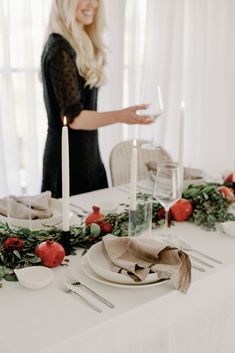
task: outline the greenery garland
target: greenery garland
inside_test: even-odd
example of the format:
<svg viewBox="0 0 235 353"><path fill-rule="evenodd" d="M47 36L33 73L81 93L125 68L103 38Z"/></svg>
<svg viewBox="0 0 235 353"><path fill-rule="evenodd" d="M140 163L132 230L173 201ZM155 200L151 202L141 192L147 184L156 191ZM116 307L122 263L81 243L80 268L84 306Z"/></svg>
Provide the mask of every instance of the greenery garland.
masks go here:
<svg viewBox="0 0 235 353"><path fill-rule="evenodd" d="M32 230L25 228L12 228L7 225L0 225L0 286L2 277L8 280L17 280L12 269L38 264L40 263L40 258L35 255L35 249L38 244L46 240L50 237L59 242L61 237L61 229L54 227L47 228L39 230ZM230 220L235 220L235 216L229 212L228 208L229 204L226 198L218 190L218 184L206 184L197 186L190 185L184 192L182 197L187 199L192 203L193 211L189 221L194 223L208 230L215 229L216 222L222 222ZM71 227L71 238L72 254L75 254L76 248L84 248L85 251L93 245L101 240L105 233L99 225L95 223L89 226ZM110 213L105 217L104 221L112 226L112 234L118 236L128 236L128 225L129 215L127 205L123 205L126 206L122 213ZM155 200L153 200L153 208L152 221L154 227L164 222L164 210L160 204ZM140 194L142 198L148 197L150 195Z"/></svg>
<svg viewBox="0 0 235 353"><path fill-rule="evenodd" d="M191 185L184 191L182 197L191 201L193 208L193 212L191 217L187 220L207 230L215 230L216 224L222 222L231 220L235 220L235 216L229 212L228 206L232 203L229 199L218 190L221 185L217 184L209 184L201 185L197 186ZM232 184L227 184L233 191Z"/></svg>

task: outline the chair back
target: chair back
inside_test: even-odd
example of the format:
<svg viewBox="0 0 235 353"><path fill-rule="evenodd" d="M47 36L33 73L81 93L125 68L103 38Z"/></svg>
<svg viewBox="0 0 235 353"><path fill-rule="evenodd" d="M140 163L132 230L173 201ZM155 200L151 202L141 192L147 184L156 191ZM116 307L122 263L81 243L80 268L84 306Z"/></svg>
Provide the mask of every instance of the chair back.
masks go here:
<svg viewBox="0 0 235 353"><path fill-rule="evenodd" d="M109 161L111 174L112 186L118 186L116 185L126 184L130 182L130 169L131 153L133 144L133 140L127 140L116 145L111 152ZM168 152L163 148L159 146L156 150L150 150L144 149L140 146L150 141L141 140L137 140L138 158L138 171L137 175L138 181L148 178L148 169L146 165L147 163L152 162L156 163L168 161L172 161L172 159Z"/></svg>

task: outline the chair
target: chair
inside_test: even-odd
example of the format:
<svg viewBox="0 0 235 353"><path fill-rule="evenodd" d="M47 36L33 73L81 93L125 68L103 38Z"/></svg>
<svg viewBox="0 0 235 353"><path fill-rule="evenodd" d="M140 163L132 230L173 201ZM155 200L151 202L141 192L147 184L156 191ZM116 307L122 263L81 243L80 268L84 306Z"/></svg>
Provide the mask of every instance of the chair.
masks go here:
<svg viewBox="0 0 235 353"><path fill-rule="evenodd" d="M131 152L133 144L133 140L129 140L120 143L115 146L111 152L109 162L111 175L112 185L113 186L129 183L130 179L130 168ZM171 157L165 149L161 147L159 147L154 151L141 148L142 144L149 142L144 140L137 140L138 158L138 170L137 177L138 181L146 179L148 176L148 169L146 165L147 163L152 162L157 163L167 161L172 161Z"/></svg>

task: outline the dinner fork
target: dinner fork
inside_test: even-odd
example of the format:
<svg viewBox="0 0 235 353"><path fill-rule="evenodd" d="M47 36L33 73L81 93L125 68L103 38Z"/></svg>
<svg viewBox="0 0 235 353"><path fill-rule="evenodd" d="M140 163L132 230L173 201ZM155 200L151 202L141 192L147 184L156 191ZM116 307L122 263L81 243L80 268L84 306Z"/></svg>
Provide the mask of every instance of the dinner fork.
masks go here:
<svg viewBox="0 0 235 353"><path fill-rule="evenodd" d="M206 270L202 267L192 262L191 263L192 268L196 269L197 270L202 272L206 272Z"/></svg>
<svg viewBox="0 0 235 353"><path fill-rule="evenodd" d="M90 301L73 289L68 285L62 281L59 281L58 284L60 288L64 293L69 294L75 294L80 297L83 301L84 302L94 310L99 313L102 313L102 310Z"/></svg>
<svg viewBox="0 0 235 353"><path fill-rule="evenodd" d="M115 305L110 302L99 294L84 284L77 280L78 279L74 277L72 273L68 271L64 273L66 280L66 282L70 284L71 285L76 286L80 286L84 288L89 292L95 296L98 299L111 308L115 308Z"/></svg>

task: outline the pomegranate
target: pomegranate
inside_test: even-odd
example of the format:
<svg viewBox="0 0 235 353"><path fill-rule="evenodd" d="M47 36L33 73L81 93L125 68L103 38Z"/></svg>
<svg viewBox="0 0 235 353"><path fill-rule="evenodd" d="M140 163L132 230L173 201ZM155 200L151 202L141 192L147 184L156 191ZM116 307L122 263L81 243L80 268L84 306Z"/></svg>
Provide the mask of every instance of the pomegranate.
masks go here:
<svg viewBox="0 0 235 353"><path fill-rule="evenodd" d="M36 247L35 252L36 255L41 258L41 261L44 266L51 268L60 265L63 260L65 256L65 251L62 245L52 239L47 239L47 240L41 243Z"/></svg>
<svg viewBox="0 0 235 353"><path fill-rule="evenodd" d="M92 206L93 212L87 216L86 221L86 225L89 225L93 223L96 223L101 220L105 217L104 214L100 213L100 208L96 206Z"/></svg>
<svg viewBox="0 0 235 353"><path fill-rule="evenodd" d="M102 222L100 226L102 234L104 235L108 234L112 232L112 225L108 222Z"/></svg>
<svg viewBox="0 0 235 353"><path fill-rule="evenodd" d="M171 209L170 210L174 220L179 221L185 221L189 218L193 211L193 208L191 202L188 200L183 198L179 200L171 207Z"/></svg>
<svg viewBox="0 0 235 353"><path fill-rule="evenodd" d="M229 203L233 203L235 201L235 197L233 191L233 189L231 188L229 188L225 186L220 186L218 189L218 190L226 200Z"/></svg>
<svg viewBox="0 0 235 353"><path fill-rule="evenodd" d="M228 183L232 183L234 179L234 172L233 174L232 172L228 174L223 177L224 178L224 182Z"/></svg>

